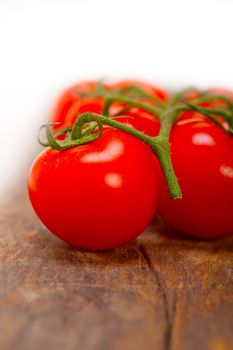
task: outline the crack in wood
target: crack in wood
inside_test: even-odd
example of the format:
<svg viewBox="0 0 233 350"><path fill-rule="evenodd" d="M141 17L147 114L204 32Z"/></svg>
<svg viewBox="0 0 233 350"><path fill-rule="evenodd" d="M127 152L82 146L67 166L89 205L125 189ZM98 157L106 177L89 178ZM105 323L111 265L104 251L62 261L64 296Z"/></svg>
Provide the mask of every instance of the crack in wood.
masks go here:
<svg viewBox="0 0 233 350"><path fill-rule="evenodd" d="M164 336L164 350L171 350L173 333L175 320L176 311L177 297L176 291L173 292L171 303L171 307L169 307L169 298L167 292L166 287L162 279L161 278L159 273L154 267L148 253L146 252L145 247L141 244L139 244L138 247L139 251L142 253L147 264L150 272L158 287L162 297L163 303L164 316L166 321L166 328Z"/></svg>

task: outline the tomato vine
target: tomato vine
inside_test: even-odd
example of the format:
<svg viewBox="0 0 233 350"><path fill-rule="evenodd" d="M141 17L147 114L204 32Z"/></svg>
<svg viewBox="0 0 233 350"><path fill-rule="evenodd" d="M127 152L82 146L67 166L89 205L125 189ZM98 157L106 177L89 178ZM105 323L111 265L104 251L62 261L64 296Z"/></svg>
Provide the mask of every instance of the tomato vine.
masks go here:
<svg viewBox="0 0 233 350"><path fill-rule="evenodd" d="M49 125L43 125L41 129L46 128L47 142L43 142L39 136L39 143L45 147L49 146L54 149L59 151L85 144L93 141L101 137L104 124L131 134L147 144L155 154L159 160L164 174L170 196L173 199L177 199L182 198L181 190L171 162L169 138L171 130L174 124L183 112L194 111L201 113L211 120L228 133L233 134L233 103L226 96L205 96L197 98L190 102L182 101L185 94L193 88L187 89L177 94L172 101L173 106L169 103L163 102L157 107L133 98L126 96L122 93L113 94L103 91L98 88L98 94L102 93L104 100L103 115L99 114L87 112L80 114L74 123L72 128L67 128L57 133L53 134ZM161 127L158 136L153 137L146 134L120 122L115 120L109 116L109 107L115 102L126 104L128 108L133 107L138 107L150 113L161 120ZM198 105L203 102L210 102L217 99L226 102L228 109L218 108L206 108ZM222 123L216 118L216 114L220 116L230 125L227 131ZM58 135L65 134L66 138L63 140L57 140ZM148 96L148 94L143 94L142 89L135 89L143 96ZM94 132L97 127L98 132Z"/></svg>

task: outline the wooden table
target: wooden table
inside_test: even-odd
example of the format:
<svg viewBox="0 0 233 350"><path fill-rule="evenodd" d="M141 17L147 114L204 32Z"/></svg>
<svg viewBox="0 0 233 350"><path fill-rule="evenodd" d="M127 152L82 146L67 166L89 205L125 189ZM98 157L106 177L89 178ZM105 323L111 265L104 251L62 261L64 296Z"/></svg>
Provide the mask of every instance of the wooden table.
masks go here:
<svg viewBox="0 0 233 350"><path fill-rule="evenodd" d="M172 236L168 229L160 223L154 224L138 240L113 251L94 253L75 250L56 238L41 226L31 208L26 195L13 192L1 199L0 210L0 275L1 279L0 332L0 350L7 350L126 350L224 350L233 349L233 238L210 242L204 242Z"/></svg>

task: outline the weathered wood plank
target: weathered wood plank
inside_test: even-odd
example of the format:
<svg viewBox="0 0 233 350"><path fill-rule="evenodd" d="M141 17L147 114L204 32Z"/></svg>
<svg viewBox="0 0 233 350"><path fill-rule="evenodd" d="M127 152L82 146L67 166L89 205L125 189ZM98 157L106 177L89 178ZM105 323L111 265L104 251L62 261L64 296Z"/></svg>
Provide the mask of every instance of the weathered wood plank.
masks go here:
<svg viewBox="0 0 233 350"><path fill-rule="evenodd" d="M157 280L163 294L165 315L167 322L167 349L188 349L192 350L199 349L233 349L233 242L232 237L227 239L211 242L205 242L167 237L158 234L156 239L151 235L145 236L143 240L143 250L149 265ZM160 228L160 233L167 228Z"/></svg>
<svg viewBox="0 0 233 350"><path fill-rule="evenodd" d="M7 350L61 349L110 350L126 349L189 350L205 349L210 350L224 350L233 349L233 238L212 242L202 242L171 236L167 228L157 224L151 226L137 241L113 251L98 253L90 253L73 249L51 235L38 222L25 196L16 194L3 199L0 208L0 257L1 261L0 274L1 278L0 295L0 349Z"/></svg>

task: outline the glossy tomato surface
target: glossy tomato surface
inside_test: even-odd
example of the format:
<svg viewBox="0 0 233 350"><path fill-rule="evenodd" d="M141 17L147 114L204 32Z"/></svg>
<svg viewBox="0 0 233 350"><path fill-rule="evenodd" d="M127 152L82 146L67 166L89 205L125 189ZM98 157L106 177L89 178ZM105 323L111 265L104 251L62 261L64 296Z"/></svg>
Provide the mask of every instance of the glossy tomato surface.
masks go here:
<svg viewBox="0 0 233 350"><path fill-rule="evenodd" d="M147 145L134 137L123 132L109 128L105 128L102 137L92 143L62 151L56 151L49 148L42 152L35 160L30 171L28 183L29 193L32 205L40 219L49 230L66 242L77 247L90 250L110 249L132 240L144 231L152 219L156 211L158 203L158 164L156 158Z"/></svg>
<svg viewBox="0 0 233 350"><path fill-rule="evenodd" d="M159 212L162 218L177 230L192 236L208 239L218 238L233 234L233 138L210 121L190 119L192 120L180 121L174 127L170 135L172 161L183 195L183 199L174 201L168 198L167 189L163 179L161 199L159 208Z"/></svg>

